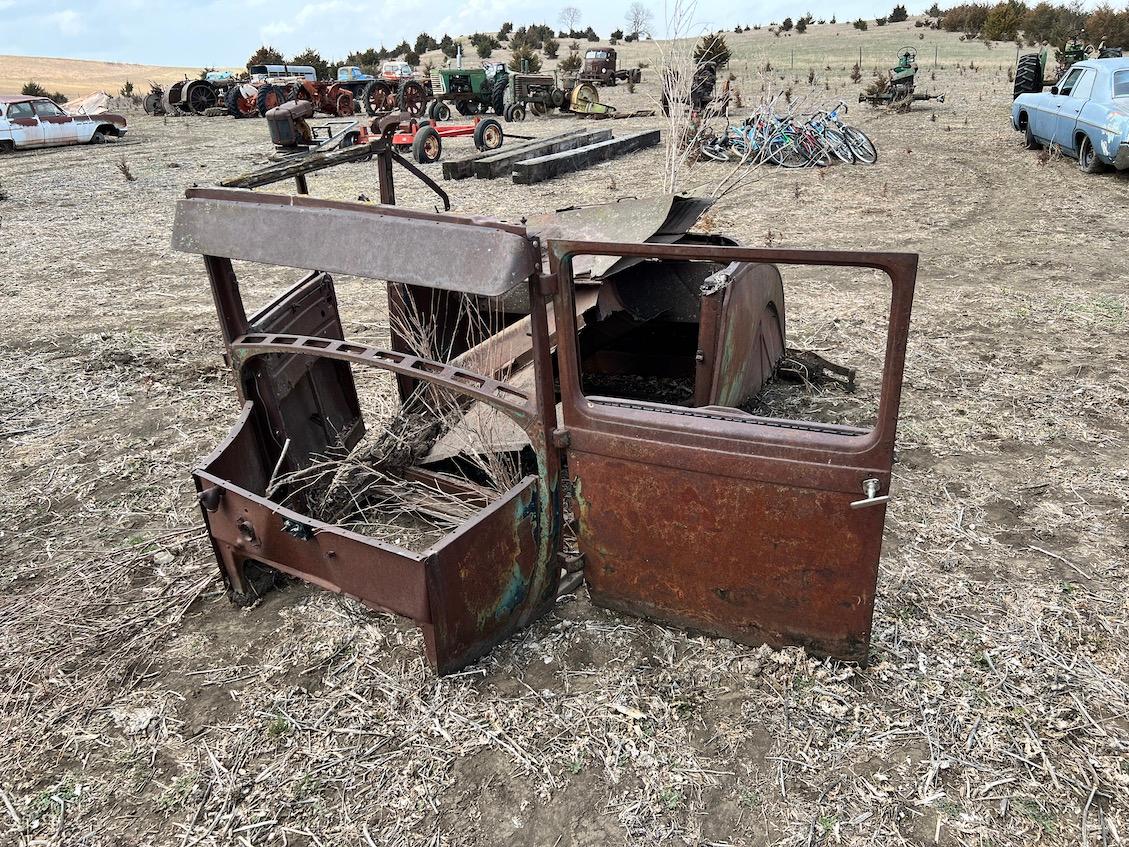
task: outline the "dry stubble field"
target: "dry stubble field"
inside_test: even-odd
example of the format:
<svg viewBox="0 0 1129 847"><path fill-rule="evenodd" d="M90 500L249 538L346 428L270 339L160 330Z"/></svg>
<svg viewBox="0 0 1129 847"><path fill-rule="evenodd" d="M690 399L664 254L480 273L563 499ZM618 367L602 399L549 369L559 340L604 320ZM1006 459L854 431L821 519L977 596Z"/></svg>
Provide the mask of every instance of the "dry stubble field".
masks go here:
<svg viewBox="0 0 1129 847"><path fill-rule="evenodd" d="M465 673L438 680L424 667L413 627L295 583L246 611L230 607L203 537L187 471L226 429L236 413L200 260L168 249L173 202L188 184L211 182L260 160L269 145L262 121L133 119L129 144L13 155L0 160L0 255L5 263L0 401L0 633L0 843L77 845L350 844L482 845L713 844L1124 844L1129 837L1129 674L1126 613L1129 459L1124 176L1086 177L1061 158L1040 165L1008 127L1009 86L1003 69L937 71L949 102L899 115L850 110L882 150L877 166L771 173L711 209L704 225L752 244L914 251L921 260L870 665L866 670L686 634L593 608L582 592ZM662 153L650 151L529 190L501 182L448 183L456 211L509 216L658 190ZM379 340L388 330L373 286L346 280L338 287L351 334ZM342 198L375 193L370 172L353 165L313 179L314 193ZM429 209L422 192L401 178L400 203ZM857 90L837 65L830 86L850 98ZM566 125L559 118L523 127L544 134ZM128 183L115 165L124 154L136 180ZM851 303L826 304L854 321ZM715 173L703 163L688 184Z"/></svg>

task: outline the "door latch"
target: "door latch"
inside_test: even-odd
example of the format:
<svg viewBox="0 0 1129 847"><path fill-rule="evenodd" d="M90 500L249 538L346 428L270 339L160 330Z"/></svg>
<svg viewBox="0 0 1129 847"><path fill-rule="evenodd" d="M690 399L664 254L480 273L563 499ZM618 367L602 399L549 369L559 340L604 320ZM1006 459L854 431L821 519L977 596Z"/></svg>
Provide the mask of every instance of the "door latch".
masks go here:
<svg viewBox="0 0 1129 847"><path fill-rule="evenodd" d="M859 509L889 502L890 498L890 494L878 496L880 488L880 481L875 478L868 478L862 482L863 491L865 495L865 499L854 501L850 504L852 509Z"/></svg>

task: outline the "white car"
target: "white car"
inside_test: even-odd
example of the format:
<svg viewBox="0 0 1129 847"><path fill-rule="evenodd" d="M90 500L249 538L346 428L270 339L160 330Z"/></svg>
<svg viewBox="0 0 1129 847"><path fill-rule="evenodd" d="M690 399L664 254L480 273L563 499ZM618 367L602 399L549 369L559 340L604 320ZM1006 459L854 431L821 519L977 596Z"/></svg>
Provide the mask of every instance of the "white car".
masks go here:
<svg viewBox="0 0 1129 847"><path fill-rule="evenodd" d="M30 96L0 95L0 152L29 148L103 142L108 138L121 138L127 133L126 119L120 115L108 113L93 115L69 115L48 98Z"/></svg>

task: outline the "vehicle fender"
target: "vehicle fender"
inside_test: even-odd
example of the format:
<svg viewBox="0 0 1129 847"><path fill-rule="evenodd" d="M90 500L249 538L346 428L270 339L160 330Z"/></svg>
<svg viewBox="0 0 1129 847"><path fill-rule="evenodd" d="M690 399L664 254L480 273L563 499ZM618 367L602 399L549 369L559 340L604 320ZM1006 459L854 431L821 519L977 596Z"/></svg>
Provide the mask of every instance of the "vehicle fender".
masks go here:
<svg viewBox="0 0 1129 847"><path fill-rule="evenodd" d="M1119 151L1121 144L1129 138L1129 117L1106 106L1091 100L1086 103L1080 111L1078 121L1080 130L1084 125L1099 158L1107 164L1112 163Z"/></svg>

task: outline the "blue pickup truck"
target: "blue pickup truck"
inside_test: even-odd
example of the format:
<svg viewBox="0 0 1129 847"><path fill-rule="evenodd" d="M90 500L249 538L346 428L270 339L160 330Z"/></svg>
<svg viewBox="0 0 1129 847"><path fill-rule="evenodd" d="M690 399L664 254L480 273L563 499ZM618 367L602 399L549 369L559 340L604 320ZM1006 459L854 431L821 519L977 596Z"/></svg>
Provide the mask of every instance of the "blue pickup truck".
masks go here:
<svg viewBox="0 0 1129 847"><path fill-rule="evenodd" d="M1129 58L1100 58L1077 62L1069 68L1057 84L1045 92L1020 94L1013 102L1012 122L1015 129L1024 133L1027 148L1054 147L1077 159L1080 168L1087 173L1097 173L1109 165L1121 171L1129 168Z"/></svg>

